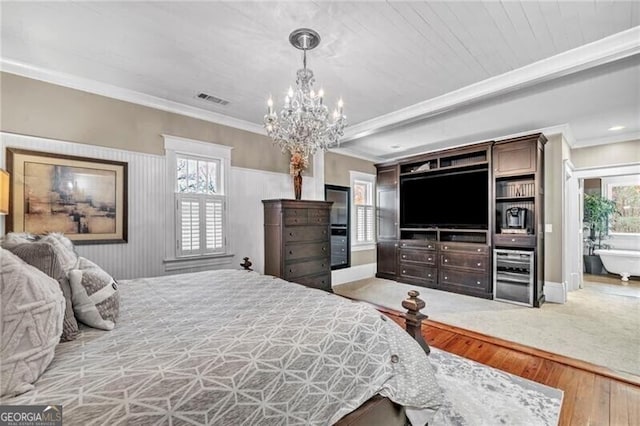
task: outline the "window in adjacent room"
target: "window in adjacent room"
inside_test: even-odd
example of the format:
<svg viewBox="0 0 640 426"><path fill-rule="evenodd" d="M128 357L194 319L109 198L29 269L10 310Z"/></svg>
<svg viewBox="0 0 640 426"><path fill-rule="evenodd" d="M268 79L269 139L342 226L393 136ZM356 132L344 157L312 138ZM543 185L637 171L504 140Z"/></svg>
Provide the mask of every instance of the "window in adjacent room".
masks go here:
<svg viewBox="0 0 640 426"><path fill-rule="evenodd" d="M373 193L375 179L374 175L351 171L352 202L352 209L353 215L352 222L354 225L352 228L352 240L354 246L371 245L375 242L374 239L375 232L374 227L374 216Z"/></svg>
<svg viewBox="0 0 640 426"><path fill-rule="evenodd" d="M224 227L225 197L220 182L221 161L219 159L201 158L176 154L176 194L177 244L178 256L224 253L225 249L225 240Z"/></svg>
<svg viewBox="0 0 640 426"><path fill-rule="evenodd" d="M603 183L605 187L607 198L615 202L617 211L610 225L610 232L616 234L640 234L640 176L636 175L629 175L603 179Z"/></svg>

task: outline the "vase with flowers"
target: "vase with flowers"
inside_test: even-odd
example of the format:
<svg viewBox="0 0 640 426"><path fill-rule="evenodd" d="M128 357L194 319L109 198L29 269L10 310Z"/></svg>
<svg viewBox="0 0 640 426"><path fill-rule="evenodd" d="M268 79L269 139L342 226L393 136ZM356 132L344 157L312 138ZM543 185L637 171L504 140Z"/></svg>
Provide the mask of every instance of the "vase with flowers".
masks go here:
<svg viewBox="0 0 640 426"><path fill-rule="evenodd" d="M308 163L308 159L302 152L298 151L291 151L290 168L290 172L293 177L295 199L300 201L302 190L302 171L306 168Z"/></svg>

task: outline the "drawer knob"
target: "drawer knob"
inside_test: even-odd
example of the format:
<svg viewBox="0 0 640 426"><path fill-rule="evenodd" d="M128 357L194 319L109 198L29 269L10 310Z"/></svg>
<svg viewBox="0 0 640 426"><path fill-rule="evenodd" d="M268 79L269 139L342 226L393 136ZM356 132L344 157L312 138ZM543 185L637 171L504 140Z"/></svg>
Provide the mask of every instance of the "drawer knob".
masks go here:
<svg viewBox="0 0 640 426"><path fill-rule="evenodd" d="M448 250L448 246L444 246L445 251L447 248Z"/></svg>
<svg viewBox="0 0 640 426"><path fill-rule="evenodd" d="M322 249L323 252L326 252L326 247L323 246Z"/></svg>
<svg viewBox="0 0 640 426"><path fill-rule="evenodd" d="M402 255L402 258L405 259L406 257L406 255Z"/></svg>
<svg viewBox="0 0 640 426"><path fill-rule="evenodd" d="M477 266L481 266L482 265L479 261L477 264Z"/></svg>
<svg viewBox="0 0 640 426"><path fill-rule="evenodd" d="M407 245L404 243L403 242L402 247L405 247Z"/></svg>
<svg viewBox="0 0 640 426"><path fill-rule="evenodd" d="M290 232L289 235L292 236L293 236L293 232Z"/></svg>
<svg viewBox="0 0 640 426"><path fill-rule="evenodd" d="M403 270L402 273L405 274L406 272L406 270Z"/></svg>
<svg viewBox="0 0 640 426"><path fill-rule="evenodd" d="M290 250L289 253L291 256L293 254L292 250Z"/></svg>
<svg viewBox="0 0 640 426"><path fill-rule="evenodd" d="M444 262L447 263L448 263L448 259L444 259Z"/></svg>
<svg viewBox="0 0 640 426"><path fill-rule="evenodd" d="M479 285L482 283L479 281L477 281L476 284Z"/></svg>
<svg viewBox="0 0 640 426"><path fill-rule="evenodd" d="M511 241L514 242L517 240L514 238L512 238Z"/></svg>
<svg viewBox="0 0 640 426"><path fill-rule="evenodd" d="M448 277L446 276L443 278L446 280L448 280Z"/></svg>
<svg viewBox="0 0 640 426"><path fill-rule="evenodd" d="M481 252L481 249L479 248L478 247L477 252Z"/></svg>
<svg viewBox="0 0 640 426"><path fill-rule="evenodd" d="M343 248L340 250L343 252L346 250Z"/></svg>
<svg viewBox="0 0 640 426"><path fill-rule="evenodd" d="M432 261L432 257L431 259L430 257L426 260L431 261Z"/></svg>
<svg viewBox="0 0 640 426"><path fill-rule="evenodd" d="M429 273L427 276L428 276L429 278L433 275Z"/></svg>
<svg viewBox="0 0 640 426"><path fill-rule="evenodd" d="M294 271L291 269L288 271L291 273Z"/></svg>

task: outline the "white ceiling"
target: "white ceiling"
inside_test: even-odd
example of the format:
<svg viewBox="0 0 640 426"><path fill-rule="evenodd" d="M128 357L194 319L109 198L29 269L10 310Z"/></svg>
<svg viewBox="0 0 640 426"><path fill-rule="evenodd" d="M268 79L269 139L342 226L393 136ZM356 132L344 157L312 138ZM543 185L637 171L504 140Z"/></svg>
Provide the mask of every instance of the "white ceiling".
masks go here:
<svg viewBox="0 0 640 426"><path fill-rule="evenodd" d="M315 73L318 87L323 87L329 103L343 97L350 127L340 151L375 160L388 159L411 153L554 127L563 129L576 146L628 139L640 135L640 3L636 1L346 2L4 2L0 3L2 29L0 57L3 70L116 97L134 99L249 130L260 131L267 96L273 95L278 106L301 64L301 54L287 42L291 30L310 26L322 35L320 46L308 54L308 65ZM213 105L195 98L201 91L230 101L228 106ZM627 126L616 134L606 129L616 124Z"/></svg>

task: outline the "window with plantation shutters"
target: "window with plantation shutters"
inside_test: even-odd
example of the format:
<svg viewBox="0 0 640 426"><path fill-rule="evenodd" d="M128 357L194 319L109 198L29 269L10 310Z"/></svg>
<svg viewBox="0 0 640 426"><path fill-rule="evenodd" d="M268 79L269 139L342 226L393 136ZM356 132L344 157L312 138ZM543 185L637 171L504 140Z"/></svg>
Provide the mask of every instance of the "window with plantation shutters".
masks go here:
<svg viewBox="0 0 640 426"><path fill-rule="evenodd" d="M354 240L356 244L374 243L374 222L373 191L373 183L370 181L355 179L352 184L353 190L353 202L355 214L355 236Z"/></svg>
<svg viewBox="0 0 640 426"><path fill-rule="evenodd" d="M373 224L374 223L373 218L373 206L365 205L356 205L356 241L361 242L372 242L374 233Z"/></svg>
<svg viewBox="0 0 640 426"><path fill-rule="evenodd" d="M177 252L178 256L188 256L224 253L226 249L224 228L225 218L225 198L220 189L220 161L215 159L207 159L177 155L176 160L176 184Z"/></svg>

